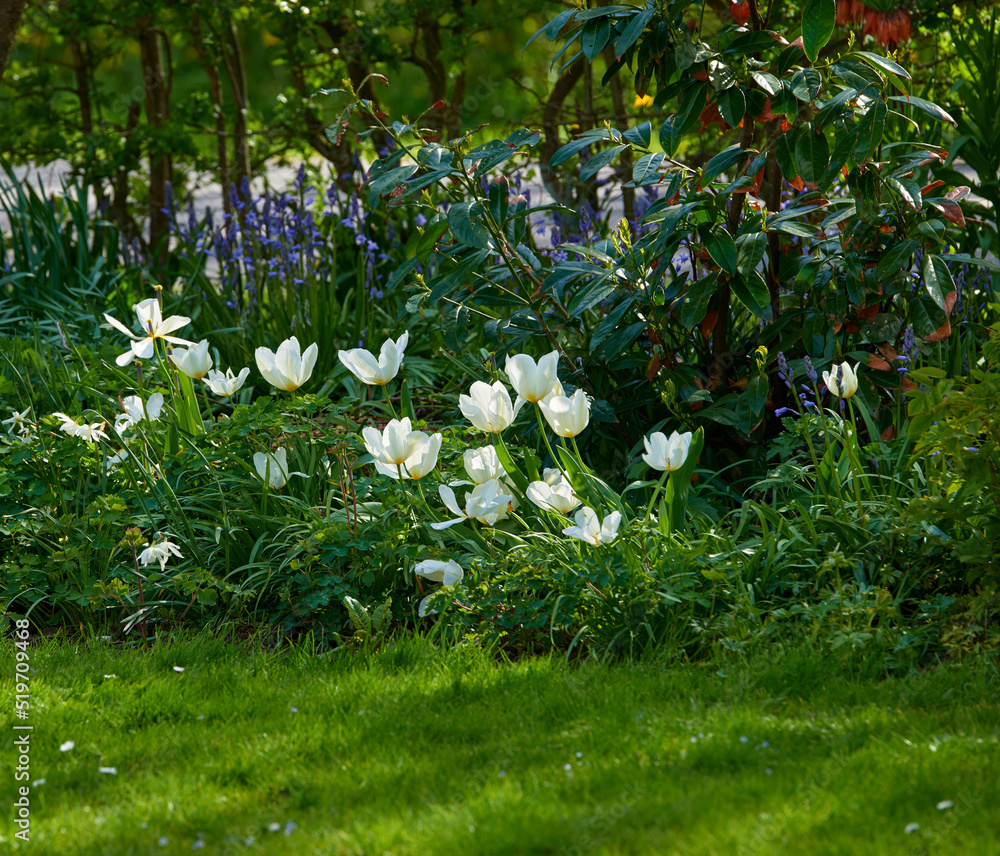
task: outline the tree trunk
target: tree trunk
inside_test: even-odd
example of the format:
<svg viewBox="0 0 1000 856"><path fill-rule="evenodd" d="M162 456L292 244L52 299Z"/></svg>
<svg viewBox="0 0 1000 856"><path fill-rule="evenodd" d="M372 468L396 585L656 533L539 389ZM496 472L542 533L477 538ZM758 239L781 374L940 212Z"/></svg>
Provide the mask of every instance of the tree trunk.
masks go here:
<svg viewBox="0 0 1000 856"><path fill-rule="evenodd" d="M172 177L172 158L163 134L168 124L170 115L169 94L160 42L161 32L155 28L152 16L147 16L139 22L140 59L143 72L146 120L152 131L148 152L150 168L149 213L150 225L150 259L159 267L165 267L169 245L169 217L164 211L167 201L165 185Z"/></svg>
<svg viewBox="0 0 1000 856"><path fill-rule="evenodd" d="M233 178L238 196L242 199L249 196L248 185L251 173L249 140L247 118L249 107L247 79L242 50L233 20L230 16L225 23L225 46L226 67L235 104L237 109L233 132ZM243 192L247 184L247 193Z"/></svg>
<svg viewBox="0 0 1000 856"><path fill-rule="evenodd" d="M27 4L27 0L0 0L0 80L2 78L12 52L16 37L24 10Z"/></svg>
<svg viewBox="0 0 1000 856"><path fill-rule="evenodd" d="M219 176L222 194L224 212L229 215L232 211L231 194L231 180L226 136L227 132L223 104L223 93L215 59L210 55L202 35L200 19L194 14L190 28L192 43L205 69L209 82L209 88L215 118L216 142Z"/></svg>

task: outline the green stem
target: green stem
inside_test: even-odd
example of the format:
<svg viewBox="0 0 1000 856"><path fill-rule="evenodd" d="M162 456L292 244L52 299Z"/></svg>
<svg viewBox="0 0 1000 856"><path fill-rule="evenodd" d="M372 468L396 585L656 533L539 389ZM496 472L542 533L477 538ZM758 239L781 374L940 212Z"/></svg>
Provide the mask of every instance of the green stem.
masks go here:
<svg viewBox="0 0 1000 856"><path fill-rule="evenodd" d="M670 470L665 470L658 482L656 487L653 492L652 496L646 510L643 521L644 527L648 522L656 499L658 495L662 490L670 474Z"/></svg>
<svg viewBox="0 0 1000 856"><path fill-rule="evenodd" d="M382 390L387 403L392 414L393 420L398 418L387 389L387 385L384 384L380 386Z"/></svg>

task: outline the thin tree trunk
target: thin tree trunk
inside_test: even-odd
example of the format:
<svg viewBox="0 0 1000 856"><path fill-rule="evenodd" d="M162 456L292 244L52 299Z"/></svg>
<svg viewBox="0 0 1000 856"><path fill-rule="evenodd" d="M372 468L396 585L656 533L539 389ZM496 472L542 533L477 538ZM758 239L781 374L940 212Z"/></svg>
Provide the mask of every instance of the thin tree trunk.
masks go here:
<svg viewBox="0 0 1000 856"><path fill-rule="evenodd" d="M230 214L232 210L231 195L231 180L226 136L227 132L223 104L223 93L216 63L209 54L201 33L201 25L198 16L194 14L190 30L193 45L205 69L209 82L209 87L215 119L217 155L218 159L218 174L222 192L224 213Z"/></svg>
<svg viewBox="0 0 1000 856"><path fill-rule="evenodd" d="M240 198L244 197L244 184L248 184L251 174L249 139L247 117L249 109L248 91L246 73L242 50L233 20L230 16L225 23L225 44L226 66L235 105L237 109L233 132L233 177L237 194Z"/></svg>
<svg viewBox="0 0 1000 856"><path fill-rule="evenodd" d="M27 0L0 0L0 80L2 78L12 52L16 37L24 10L27 5Z"/></svg>
<svg viewBox="0 0 1000 856"><path fill-rule="evenodd" d="M154 130L148 152L150 167L149 217L150 221L150 256L160 268L165 266L169 247L169 217L164 211L167 201L165 185L172 177L172 158L168 147L158 132L164 131L168 125L170 113L169 95L160 42L161 34L155 27L151 16L146 16L139 24L140 56L145 94L146 122Z"/></svg>

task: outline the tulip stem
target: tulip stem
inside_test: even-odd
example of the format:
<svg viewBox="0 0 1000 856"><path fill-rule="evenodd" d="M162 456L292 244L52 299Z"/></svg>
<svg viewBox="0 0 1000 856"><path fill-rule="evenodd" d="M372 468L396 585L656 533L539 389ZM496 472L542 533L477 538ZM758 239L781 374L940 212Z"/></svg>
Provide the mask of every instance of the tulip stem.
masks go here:
<svg viewBox="0 0 1000 856"><path fill-rule="evenodd" d="M858 438L857 425L852 400L848 397L848 404L851 420L845 439L845 443L849 448L849 454L852 466L852 480L854 485L856 501L858 506L858 514L862 515L862 500L860 490L860 476L861 466L859 453L860 449ZM851 442L847 443L848 437Z"/></svg>
<svg viewBox="0 0 1000 856"><path fill-rule="evenodd" d="M397 419L397 415L388 392L386 384L382 384L381 387L385 398L390 410L393 419Z"/></svg>
<svg viewBox="0 0 1000 856"><path fill-rule="evenodd" d="M664 470L663 474L658 481L646 510L643 522L645 526L648 522L657 497L662 490L670 474L670 470Z"/></svg>
<svg viewBox="0 0 1000 856"><path fill-rule="evenodd" d="M541 409L538 403L534 401L534 407L542 438L546 448L556 468L558 468L568 483L572 483L560 459L555 453L551 445L547 435Z"/></svg>

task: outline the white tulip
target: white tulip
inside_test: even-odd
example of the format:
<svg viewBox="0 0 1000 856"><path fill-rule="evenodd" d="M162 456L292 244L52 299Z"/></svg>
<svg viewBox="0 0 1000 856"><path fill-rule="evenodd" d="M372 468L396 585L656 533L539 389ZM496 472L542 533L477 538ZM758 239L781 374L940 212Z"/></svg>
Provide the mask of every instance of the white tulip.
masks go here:
<svg viewBox="0 0 1000 856"><path fill-rule="evenodd" d="M482 484L493 479L499 479L507 473L500 462L495 448L491 446L467 450L463 454L464 468L474 484Z"/></svg>
<svg viewBox="0 0 1000 856"><path fill-rule="evenodd" d="M539 401L539 405L546 420L554 433L561 437L571 438L580 434L589 425L590 403L583 389L577 389L571 398L561 395L550 395Z"/></svg>
<svg viewBox="0 0 1000 856"><path fill-rule="evenodd" d="M615 539L621 522L621 512L615 511L605 517L602 525L599 521L596 512L592 509L585 506L575 516L576 526L566 528L562 530L564 534L584 541L595 546L612 543Z"/></svg>
<svg viewBox="0 0 1000 856"><path fill-rule="evenodd" d="M415 431L410 434L418 438L415 444L414 451L398 466L386 464L376 458L375 467L378 472L391 478L398 479L400 475L400 468L404 479L419 479L427 475L435 468L443 437L439 434L429 436L423 432ZM373 428L373 434L377 435Z"/></svg>
<svg viewBox="0 0 1000 856"><path fill-rule="evenodd" d="M661 432L656 432L645 438L644 443L646 452L642 457L648 466L662 472L672 472L682 468L688 456L692 439L692 432L687 432L679 434L675 431L668 438Z"/></svg>
<svg viewBox="0 0 1000 856"><path fill-rule="evenodd" d="M258 347L255 352L256 363L262 375L272 386L288 391L293 391L303 385L311 376L318 354L318 347L314 342L302 353L297 337L293 336L280 344L276 353L265 347Z"/></svg>
<svg viewBox="0 0 1000 856"><path fill-rule="evenodd" d="M412 430L410 418L406 417L401 420L390 420L381 434L374 427L366 426L361 430L366 448L375 460L387 465L396 466L403 464L416 452L418 446L427 435L422 432Z"/></svg>
<svg viewBox="0 0 1000 856"><path fill-rule="evenodd" d="M422 560L414 568L414 573L434 582L440 582L447 586L453 586L462 581L464 574L462 567L455 561Z"/></svg>
<svg viewBox="0 0 1000 856"><path fill-rule="evenodd" d="M104 315L106 321L133 340L129 351L119 356L115 362L120 366L128 365L137 357L144 359L151 359L154 353L154 340L159 338L172 343L184 345L194 345L190 341L167 335L191 322L189 317L181 316L172 316L166 319L162 318L158 300L154 297L133 305L143 336L136 336L123 324L108 314Z"/></svg>
<svg viewBox="0 0 1000 856"><path fill-rule="evenodd" d="M309 477L303 472L288 472L287 453L284 448L278 448L272 455L259 452L254 454L253 459L255 467L262 480L267 481L271 489L281 489L287 482L291 475L298 475L304 477Z"/></svg>
<svg viewBox="0 0 1000 856"><path fill-rule="evenodd" d="M237 376L233 374L233 370L229 368L225 374L216 370L209 370L204 382L215 395L222 397L232 397L245 383L250 371L249 367L244 367Z"/></svg>
<svg viewBox="0 0 1000 856"><path fill-rule="evenodd" d="M574 492L570 484L558 469L548 468L543 471L543 480L532 482L528 487L526 493L528 497L534 504L543 509L567 515L582 503Z"/></svg>
<svg viewBox="0 0 1000 856"><path fill-rule="evenodd" d="M501 381L496 381L492 385L479 381L472 383L469 396L460 395L459 403L462 414L478 429L490 433L499 433L506 429L514 421L524 401L519 399L517 405L512 405L509 393Z"/></svg>
<svg viewBox="0 0 1000 856"><path fill-rule="evenodd" d="M506 517L508 506L514 498L512 494L503 494L500 482L495 479L476 486L466 495L464 511L459 507L454 491L448 485L439 485L439 493L448 510L457 515L457 519L431 524L432 528L442 530L466 520L476 520L490 526Z"/></svg>
<svg viewBox="0 0 1000 856"><path fill-rule="evenodd" d="M553 387L557 381L558 351L552 351L539 359L537 363L530 356L523 354L507 357L505 369L512 385L520 397L529 402L539 402L553 391Z"/></svg>
<svg viewBox="0 0 1000 856"><path fill-rule="evenodd" d="M833 367L833 372L822 372L823 380L830 392L835 396L845 399L851 398L857 391L859 385L857 371L860 367L860 362L853 371L848 363L845 362L839 366Z"/></svg>
<svg viewBox="0 0 1000 856"><path fill-rule="evenodd" d="M213 360L208 351L209 344L207 339L203 339L191 348L174 350L170 355L170 359L184 374L193 379L202 379L213 366Z"/></svg>
<svg viewBox="0 0 1000 856"><path fill-rule="evenodd" d="M389 339L383 343L378 359L368 350L358 348L339 352L338 357L342 364L346 367L362 382L369 385L385 385L397 375L404 356L404 351L408 341L408 332L404 332L397 341Z"/></svg>
<svg viewBox="0 0 1000 856"><path fill-rule="evenodd" d="M144 419L154 421L159 419L164 402L164 396L160 393L154 393L149 398L145 405L140 397L136 395L125 397L122 401L124 412L117 417L114 425L116 432L120 434L130 427L137 424Z"/></svg>

